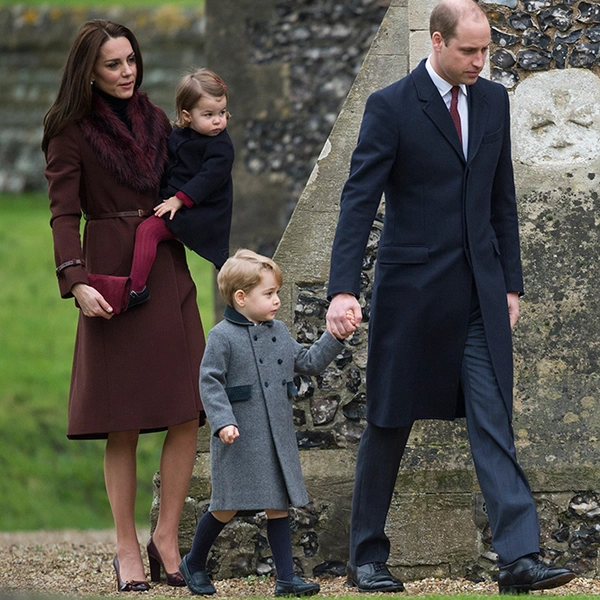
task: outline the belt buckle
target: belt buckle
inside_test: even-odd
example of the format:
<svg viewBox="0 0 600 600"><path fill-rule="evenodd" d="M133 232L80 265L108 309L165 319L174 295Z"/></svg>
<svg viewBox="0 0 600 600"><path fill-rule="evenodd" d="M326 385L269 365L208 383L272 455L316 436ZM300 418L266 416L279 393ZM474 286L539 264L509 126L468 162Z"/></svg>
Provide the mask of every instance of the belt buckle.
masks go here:
<svg viewBox="0 0 600 600"><path fill-rule="evenodd" d="M141 218L144 216L144 211L142 209L138 209L137 211L138 213L138 217Z"/></svg>

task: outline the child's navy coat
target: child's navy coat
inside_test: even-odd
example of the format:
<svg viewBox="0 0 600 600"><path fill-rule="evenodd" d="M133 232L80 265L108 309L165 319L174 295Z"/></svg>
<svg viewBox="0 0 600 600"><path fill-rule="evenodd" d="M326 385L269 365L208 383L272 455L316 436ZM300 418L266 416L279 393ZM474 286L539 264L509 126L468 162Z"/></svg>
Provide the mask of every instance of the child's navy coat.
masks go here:
<svg viewBox="0 0 600 600"><path fill-rule="evenodd" d="M182 207L170 221L170 212L163 217L172 233L188 247L220 268L228 257L233 198L232 169L234 158L233 145L226 129L216 136L202 135L190 128L174 127L168 141L168 166L161 187L161 200L175 195L177 191L182 191L195 202L195 206L191 208Z"/></svg>

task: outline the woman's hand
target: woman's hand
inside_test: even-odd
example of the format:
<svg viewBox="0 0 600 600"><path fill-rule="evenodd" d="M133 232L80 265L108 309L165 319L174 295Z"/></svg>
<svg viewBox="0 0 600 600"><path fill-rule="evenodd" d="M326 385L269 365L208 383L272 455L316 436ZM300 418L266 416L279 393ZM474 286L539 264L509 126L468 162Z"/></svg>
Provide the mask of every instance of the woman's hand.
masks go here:
<svg viewBox="0 0 600 600"><path fill-rule="evenodd" d="M170 220L172 220L176 212L184 205L182 201L177 198L176 196L172 196L164 201L153 209L157 217L161 217L167 213L170 213Z"/></svg>
<svg viewBox="0 0 600 600"><path fill-rule="evenodd" d="M83 314L88 317L101 317L106 319L110 319L114 316L112 307L96 289L84 283L77 283L70 289L78 303Z"/></svg>
<svg viewBox="0 0 600 600"><path fill-rule="evenodd" d="M228 444L232 444L237 437L239 437L239 431L237 427L233 425L229 425L224 427L219 430L219 436L222 442Z"/></svg>

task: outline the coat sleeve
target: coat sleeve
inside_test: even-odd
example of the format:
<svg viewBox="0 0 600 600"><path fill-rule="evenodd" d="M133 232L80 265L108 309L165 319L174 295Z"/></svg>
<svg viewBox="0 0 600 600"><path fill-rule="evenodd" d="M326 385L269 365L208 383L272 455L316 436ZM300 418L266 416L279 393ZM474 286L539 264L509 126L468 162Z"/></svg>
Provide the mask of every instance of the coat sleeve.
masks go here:
<svg viewBox="0 0 600 600"><path fill-rule="evenodd" d="M344 348L344 343L336 339L330 332L326 330L317 341L308 348L306 348L291 338L294 345L294 367L296 372L309 375L319 375Z"/></svg>
<svg viewBox="0 0 600 600"><path fill-rule="evenodd" d="M493 182L491 200L491 223L498 241L503 271L507 291L523 293L523 281L520 250L518 220L511 149L510 128L510 111L508 95L504 87L499 86L504 103L503 111L505 115L503 144Z"/></svg>
<svg viewBox="0 0 600 600"><path fill-rule="evenodd" d="M340 213L332 250L328 296L343 292L353 293L357 298L360 293L360 273L366 245L398 148L397 127L393 127L392 116L395 112L390 105L386 95L380 92L373 93L367 100L357 144L352 157L349 176L343 188L340 203Z"/></svg>
<svg viewBox="0 0 600 600"><path fill-rule="evenodd" d="M222 428L228 425L238 426L232 407L227 394L227 380L228 368L231 351L229 339L223 332L213 329L209 333L205 350L200 369L200 394L205 412L213 435L217 435Z"/></svg>
<svg viewBox="0 0 600 600"><path fill-rule="evenodd" d="M203 161L199 172L184 185L182 186L181 191L191 198L196 204L200 204L208 198L217 190L227 182L231 176L231 172L234 159L234 155L233 146L228 136L217 136L209 142L205 150Z"/></svg>
<svg viewBox="0 0 600 600"><path fill-rule="evenodd" d="M71 288L76 283L88 283L87 274L84 264L80 233L81 210L80 183L82 170L80 149L75 126L70 126L50 140L46 158L47 162L45 173L48 183L51 217L50 223L52 228L55 258L60 292L63 298L72 297Z"/></svg>

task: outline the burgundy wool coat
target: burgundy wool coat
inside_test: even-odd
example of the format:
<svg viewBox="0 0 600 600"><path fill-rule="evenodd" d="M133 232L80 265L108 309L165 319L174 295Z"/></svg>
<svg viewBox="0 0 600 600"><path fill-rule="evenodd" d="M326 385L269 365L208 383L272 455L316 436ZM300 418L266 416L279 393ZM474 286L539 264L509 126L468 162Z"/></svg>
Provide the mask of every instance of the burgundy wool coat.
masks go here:
<svg viewBox="0 0 600 600"><path fill-rule="evenodd" d="M188 269L183 245L177 241L161 242L147 283L151 296L147 303L106 320L79 315L75 345L69 404L68 437L74 439L106 438L108 433L136 429L142 432L156 431L197 418L202 409L198 387L199 367L204 349L204 337L196 300L196 290ZM171 128L165 113L151 104L146 95L136 91L128 106L133 135L101 98L94 94L93 114L68 127L51 139L48 147L46 175L49 185L51 222L61 297L70 298L73 284L88 281L87 273L127 276L130 272L136 228L142 220L139 216L96 218L85 221L82 242L79 233L82 214L94 217L127 211L151 214L158 196L160 180L166 159L166 141Z"/></svg>

